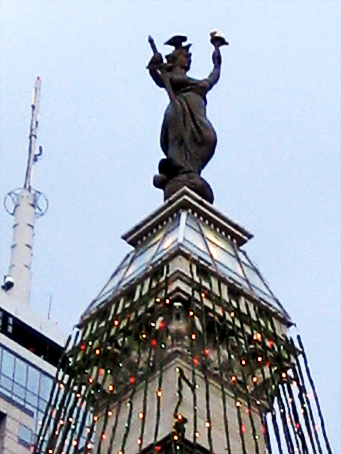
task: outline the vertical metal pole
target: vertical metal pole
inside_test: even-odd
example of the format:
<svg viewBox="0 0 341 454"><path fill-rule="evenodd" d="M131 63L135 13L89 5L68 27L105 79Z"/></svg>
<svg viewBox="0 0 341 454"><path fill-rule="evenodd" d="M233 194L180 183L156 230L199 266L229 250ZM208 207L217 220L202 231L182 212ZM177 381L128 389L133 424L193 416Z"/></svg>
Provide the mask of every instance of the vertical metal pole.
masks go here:
<svg viewBox="0 0 341 454"><path fill-rule="evenodd" d="M29 139L29 147L28 160L25 178L24 186L16 202L14 213L13 238L9 274L14 280L14 287L9 291L12 299L25 306L29 306L31 283L31 269L35 219L36 215L36 205L35 194L32 190L33 166L34 162L38 123L39 105L40 100L41 80L37 77L33 93L31 105L31 117Z"/></svg>

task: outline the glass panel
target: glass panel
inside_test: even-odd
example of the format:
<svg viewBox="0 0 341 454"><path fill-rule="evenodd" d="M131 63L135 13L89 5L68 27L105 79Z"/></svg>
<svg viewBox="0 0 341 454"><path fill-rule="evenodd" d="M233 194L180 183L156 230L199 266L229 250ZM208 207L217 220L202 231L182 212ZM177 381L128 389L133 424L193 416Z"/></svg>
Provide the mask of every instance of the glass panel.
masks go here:
<svg viewBox="0 0 341 454"><path fill-rule="evenodd" d="M169 224L164 228L162 228L152 236L143 242L137 247L137 251L142 250L148 248L152 245L154 245L158 244L167 230L167 234L168 234L179 226L179 215L177 215L176 219L172 220L170 224Z"/></svg>
<svg viewBox="0 0 341 454"><path fill-rule="evenodd" d="M23 401L25 397L25 388L20 385L16 383L14 383L13 386L13 393L19 398Z"/></svg>
<svg viewBox="0 0 341 454"><path fill-rule="evenodd" d="M37 395L34 394L28 391L27 390L26 397L26 402L34 406L35 407L37 407Z"/></svg>
<svg viewBox="0 0 341 454"><path fill-rule="evenodd" d="M239 276L230 269L227 267L219 263L217 263L218 270L230 278L239 283L245 288L249 289L249 287L246 281Z"/></svg>
<svg viewBox="0 0 341 454"><path fill-rule="evenodd" d="M257 287L261 290L267 294L269 293L266 287L261 279L254 269L252 269L244 264L244 266L243 267L247 277L252 285Z"/></svg>
<svg viewBox="0 0 341 454"><path fill-rule="evenodd" d="M254 290L257 295L264 300L281 312L282 312L282 310L278 305L277 301L270 296L266 294L257 288L255 286Z"/></svg>
<svg viewBox="0 0 341 454"><path fill-rule="evenodd" d="M189 214L187 216L186 224L195 230L199 232L200 232L200 230L198 226L196 218Z"/></svg>
<svg viewBox="0 0 341 454"><path fill-rule="evenodd" d="M207 253L208 253L206 245L202 236L198 231L194 230L190 227L185 228L185 239L188 240L198 248L203 251Z"/></svg>
<svg viewBox="0 0 341 454"><path fill-rule="evenodd" d="M30 366L29 366L28 370L28 374L27 385L28 390L36 394L38 394L39 386L39 374L38 370Z"/></svg>
<svg viewBox="0 0 341 454"><path fill-rule="evenodd" d="M27 365L25 362L18 358L16 358L15 361L15 367L14 380L19 383L23 386L26 386Z"/></svg>
<svg viewBox="0 0 341 454"><path fill-rule="evenodd" d="M32 434L33 436L31 429L23 425L20 425L19 432L19 439L23 441L28 444L30 444L32 440Z"/></svg>
<svg viewBox="0 0 341 454"><path fill-rule="evenodd" d="M170 248L176 241L177 243L178 235L178 229L175 229L168 233L165 237L160 248L160 251L166 250Z"/></svg>
<svg viewBox="0 0 341 454"><path fill-rule="evenodd" d="M202 225L203 230L205 235L211 242L225 250L229 251L231 254L235 255L235 252L233 247L229 240L222 236L217 233L208 227L204 225Z"/></svg>
<svg viewBox="0 0 341 454"><path fill-rule="evenodd" d="M207 240L209 247L211 253L214 259L219 262L226 266L236 273L242 276L241 269L240 271L240 266L237 259L233 254L233 256L215 244L214 245L211 241Z"/></svg>
<svg viewBox="0 0 341 454"><path fill-rule="evenodd" d="M149 263L153 256L157 248L158 244L154 244L154 245L134 258L134 260L129 268L127 274L127 278L131 274L138 270L141 266L145 264L149 264Z"/></svg>
<svg viewBox="0 0 341 454"><path fill-rule="evenodd" d="M212 260L210 256L207 252L205 252L200 249L194 244L191 241L185 240L184 243L188 248L200 257L204 259L208 264L212 265Z"/></svg>
<svg viewBox="0 0 341 454"><path fill-rule="evenodd" d="M14 356L7 351L8 350L3 350L3 354L2 358L1 369L2 374L3 374L11 378L13 377L14 369Z"/></svg>
<svg viewBox="0 0 341 454"><path fill-rule="evenodd" d="M2 375L0 378L0 387L10 392L12 391L12 380Z"/></svg>
<svg viewBox="0 0 341 454"><path fill-rule="evenodd" d="M247 256L244 250L238 249L238 252L240 260L244 263L242 264L246 264L247 266L254 267L254 266Z"/></svg>
<svg viewBox="0 0 341 454"><path fill-rule="evenodd" d="M103 290L98 297L98 301L96 301L96 305L98 305L100 301L101 301L109 295L111 291L115 288L117 284L122 277L126 270L126 267L124 267L118 271L111 279ZM128 258L131 259L131 256Z"/></svg>
<svg viewBox="0 0 341 454"><path fill-rule="evenodd" d="M48 400L52 384L52 379L47 376L43 374L41 374L40 387L39 393L39 397L43 397L42 398L47 401Z"/></svg>
<svg viewBox="0 0 341 454"><path fill-rule="evenodd" d="M38 402L38 408L39 410L44 412L46 407L47 403L45 400L39 399Z"/></svg>

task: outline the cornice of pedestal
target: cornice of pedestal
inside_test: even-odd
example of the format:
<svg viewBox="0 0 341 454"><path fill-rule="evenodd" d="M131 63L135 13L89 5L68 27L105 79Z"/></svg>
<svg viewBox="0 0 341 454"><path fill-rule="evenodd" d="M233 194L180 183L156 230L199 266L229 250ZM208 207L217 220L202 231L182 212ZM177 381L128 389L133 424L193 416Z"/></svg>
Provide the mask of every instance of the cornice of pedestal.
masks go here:
<svg viewBox="0 0 341 454"><path fill-rule="evenodd" d="M233 240L239 248L254 236L244 228L221 213L210 204L187 187L184 187L171 197L159 208L152 213L123 235L122 238L129 244L135 247L146 238L152 234L162 226L166 225L180 210L186 210L194 214L210 226L219 233Z"/></svg>

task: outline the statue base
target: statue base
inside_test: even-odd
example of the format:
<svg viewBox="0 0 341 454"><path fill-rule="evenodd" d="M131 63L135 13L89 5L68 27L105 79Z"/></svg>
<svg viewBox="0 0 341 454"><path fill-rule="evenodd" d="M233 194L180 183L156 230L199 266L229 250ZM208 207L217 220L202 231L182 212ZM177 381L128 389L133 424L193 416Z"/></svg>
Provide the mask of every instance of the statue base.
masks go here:
<svg viewBox="0 0 341 454"><path fill-rule="evenodd" d="M168 180L166 176L161 174L159 175L155 175L153 180L154 186L158 188L163 189L164 193L164 199L165 201L182 188L186 186L198 195L208 202L212 204L214 200L213 192L210 186L203 178L198 175L194 173L183 173L185 174L180 174Z"/></svg>

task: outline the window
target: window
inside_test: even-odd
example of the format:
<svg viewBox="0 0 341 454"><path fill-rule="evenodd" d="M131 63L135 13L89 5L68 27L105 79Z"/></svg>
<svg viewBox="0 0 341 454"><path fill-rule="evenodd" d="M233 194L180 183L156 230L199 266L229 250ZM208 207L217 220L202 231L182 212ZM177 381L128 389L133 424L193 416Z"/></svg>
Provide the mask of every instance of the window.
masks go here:
<svg viewBox="0 0 341 454"><path fill-rule="evenodd" d="M13 332L13 317L8 316L10 317L8 317L7 332L10 334L14 333Z"/></svg>
<svg viewBox="0 0 341 454"><path fill-rule="evenodd" d="M18 439L19 443L24 445L25 446L30 447L31 444L33 440L33 434L31 429L26 426L21 424L19 428L19 434Z"/></svg>
<svg viewBox="0 0 341 454"><path fill-rule="evenodd" d="M15 367L14 380L24 386L26 385L27 367L27 363L26 363L18 358L16 358L15 363Z"/></svg>
<svg viewBox="0 0 341 454"><path fill-rule="evenodd" d="M10 378L13 378L14 370L14 356L7 351L8 350L3 350L3 352L1 364L1 373L6 376Z"/></svg>
<svg viewBox="0 0 341 454"><path fill-rule="evenodd" d="M29 391L35 394L38 394L39 388L39 374L38 370L30 366L29 365L28 370L27 387Z"/></svg>
<svg viewBox="0 0 341 454"><path fill-rule="evenodd" d="M2 392L5 392L6 396L7 395L12 392L12 380L2 375L0 378L0 387Z"/></svg>
<svg viewBox="0 0 341 454"><path fill-rule="evenodd" d="M13 386L13 393L16 394L14 395L20 399L18 400L23 402L25 397L25 388L20 385L16 383L14 383Z"/></svg>
<svg viewBox="0 0 341 454"><path fill-rule="evenodd" d="M43 374L41 374L40 386L39 397L43 398L46 402L48 400L50 393L52 384L52 380L47 376Z"/></svg>

